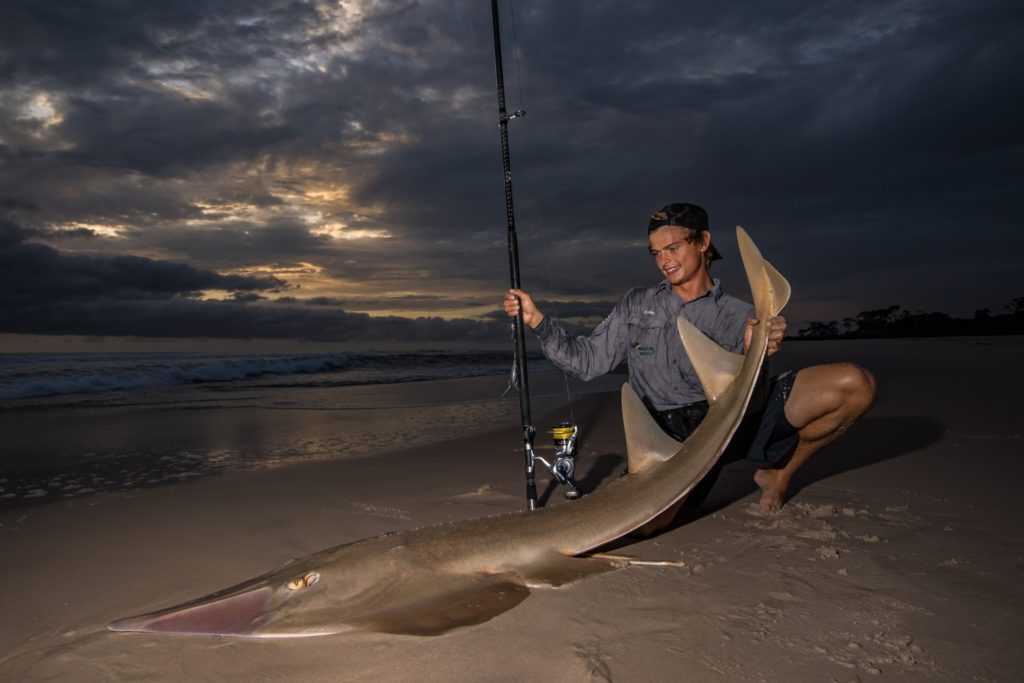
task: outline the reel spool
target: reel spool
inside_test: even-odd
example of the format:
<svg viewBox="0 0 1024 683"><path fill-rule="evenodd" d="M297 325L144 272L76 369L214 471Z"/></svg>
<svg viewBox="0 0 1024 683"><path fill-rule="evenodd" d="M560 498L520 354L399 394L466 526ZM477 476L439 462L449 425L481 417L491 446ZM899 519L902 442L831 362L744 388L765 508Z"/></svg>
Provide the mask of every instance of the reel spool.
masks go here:
<svg viewBox="0 0 1024 683"><path fill-rule="evenodd" d="M565 493L566 499L577 499L582 495L578 489L573 478L574 472L578 427L567 421L563 421L549 431L554 441L555 457L549 468L555 478L562 484L568 487Z"/></svg>

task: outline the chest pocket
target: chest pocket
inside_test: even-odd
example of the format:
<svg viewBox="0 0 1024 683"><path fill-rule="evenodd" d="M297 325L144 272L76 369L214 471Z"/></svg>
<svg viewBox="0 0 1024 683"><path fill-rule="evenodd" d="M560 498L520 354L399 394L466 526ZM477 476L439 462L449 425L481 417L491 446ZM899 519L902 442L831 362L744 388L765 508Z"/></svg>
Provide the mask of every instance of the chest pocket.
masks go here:
<svg viewBox="0 0 1024 683"><path fill-rule="evenodd" d="M666 342L665 331L669 321L666 316L659 312L654 315L633 316L628 319L629 343L631 357L649 358L654 356L658 353L664 353L665 349L660 348Z"/></svg>

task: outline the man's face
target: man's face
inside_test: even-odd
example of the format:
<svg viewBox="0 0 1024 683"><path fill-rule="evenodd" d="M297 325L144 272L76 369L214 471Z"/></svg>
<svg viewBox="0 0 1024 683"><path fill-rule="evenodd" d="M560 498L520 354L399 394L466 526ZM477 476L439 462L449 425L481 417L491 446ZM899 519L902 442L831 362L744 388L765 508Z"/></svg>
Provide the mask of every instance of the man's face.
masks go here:
<svg viewBox="0 0 1024 683"><path fill-rule="evenodd" d="M695 242L688 241L689 230L673 226L664 226L649 234L649 248L656 265L671 285L676 286L686 283L705 270L704 253L710 242L710 233L706 231L699 234L700 239Z"/></svg>

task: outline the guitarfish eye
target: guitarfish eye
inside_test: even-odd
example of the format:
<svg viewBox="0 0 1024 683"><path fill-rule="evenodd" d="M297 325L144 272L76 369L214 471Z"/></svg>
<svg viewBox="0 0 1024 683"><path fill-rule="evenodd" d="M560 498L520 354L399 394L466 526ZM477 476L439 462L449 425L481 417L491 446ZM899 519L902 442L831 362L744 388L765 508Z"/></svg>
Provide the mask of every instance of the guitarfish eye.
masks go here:
<svg viewBox="0 0 1024 683"><path fill-rule="evenodd" d="M319 581L319 574L316 572L310 572L303 576L292 580L288 584L288 588L291 590L297 590L311 586Z"/></svg>

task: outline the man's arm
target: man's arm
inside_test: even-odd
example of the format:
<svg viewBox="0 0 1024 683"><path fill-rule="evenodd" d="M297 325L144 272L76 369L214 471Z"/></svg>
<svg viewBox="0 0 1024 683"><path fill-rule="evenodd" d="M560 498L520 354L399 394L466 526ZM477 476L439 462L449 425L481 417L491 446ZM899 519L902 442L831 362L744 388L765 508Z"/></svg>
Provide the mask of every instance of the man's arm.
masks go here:
<svg viewBox="0 0 1024 683"><path fill-rule="evenodd" d="M622 300L608 317L588 336L573 336L561 325L543 314L537 307L529 294L520 290L509 290L503 301L503 307L509 317L514 317L522 309L524 325L533 330L541 344L542 351L547 359L560 369L584 380L588 380L611 371L625 359L628 324Z"/></svg>

